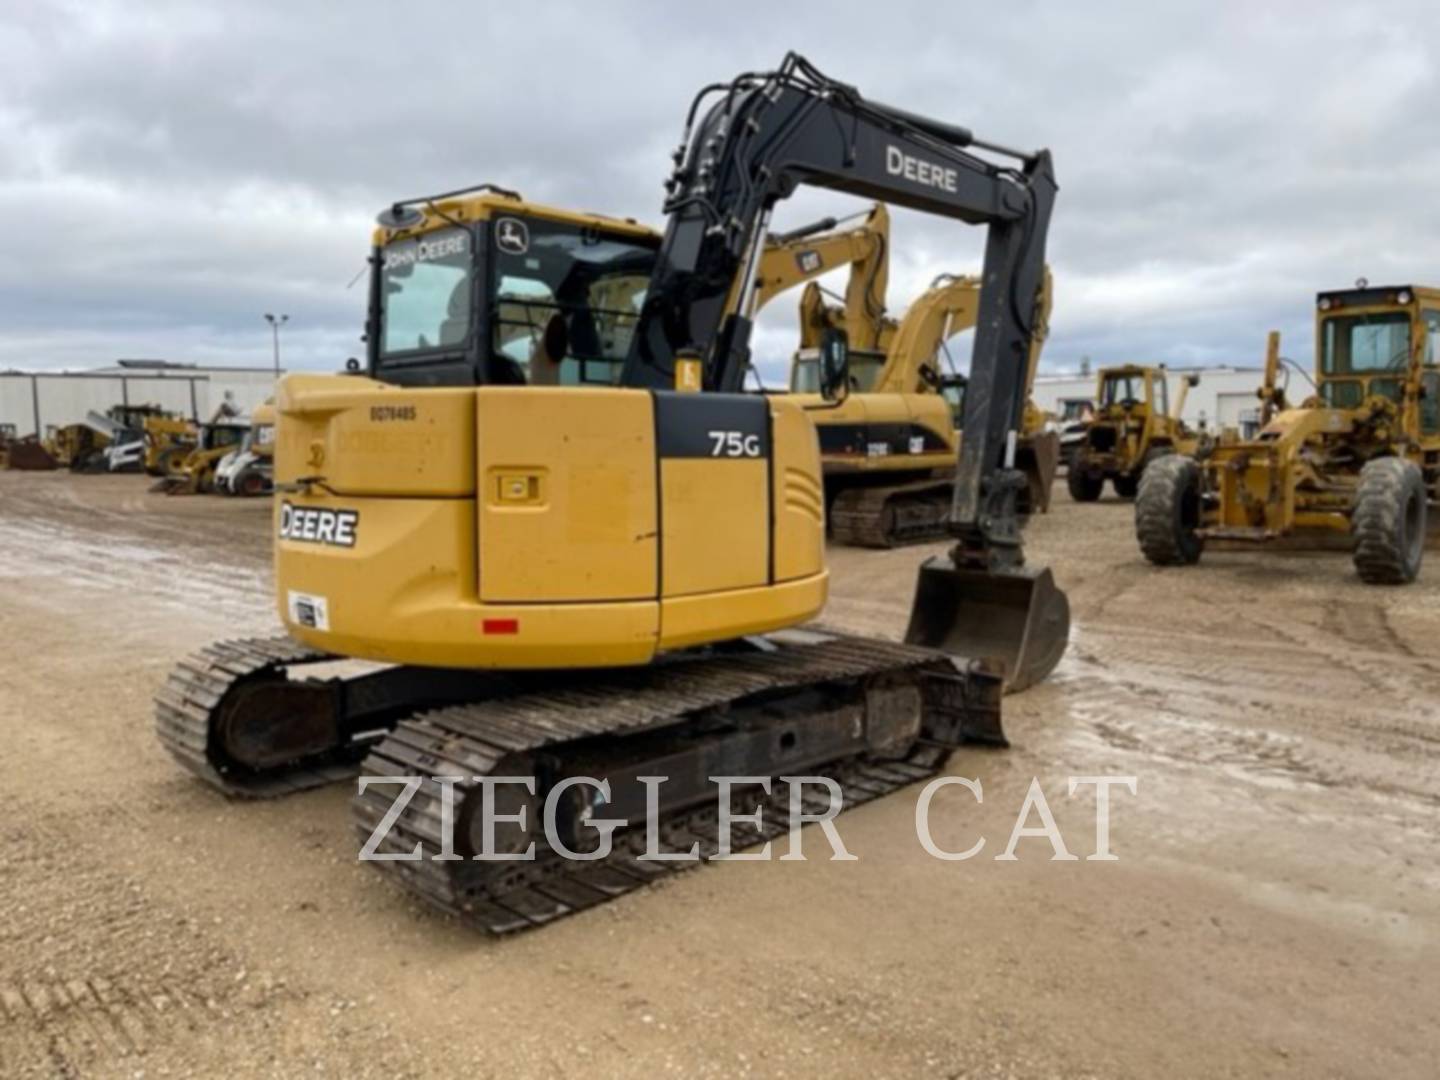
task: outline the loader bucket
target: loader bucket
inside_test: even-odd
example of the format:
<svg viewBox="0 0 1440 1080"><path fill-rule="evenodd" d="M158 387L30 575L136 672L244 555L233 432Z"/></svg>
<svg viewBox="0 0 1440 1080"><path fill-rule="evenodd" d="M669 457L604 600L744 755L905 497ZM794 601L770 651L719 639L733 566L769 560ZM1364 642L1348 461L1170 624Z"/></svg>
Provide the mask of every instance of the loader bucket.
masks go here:
<svg viewBox="0 0 1440 1080"><path fill-rule="evenodd" d="M1006 693L1020 691L1044 679L1057 665L1068 645L1070 618L1067 595L1056 586L1049 568L994 571L958 568L947 555L928 559L920 569L906 642L973 659L992 659L1003 665Z"/></svg>

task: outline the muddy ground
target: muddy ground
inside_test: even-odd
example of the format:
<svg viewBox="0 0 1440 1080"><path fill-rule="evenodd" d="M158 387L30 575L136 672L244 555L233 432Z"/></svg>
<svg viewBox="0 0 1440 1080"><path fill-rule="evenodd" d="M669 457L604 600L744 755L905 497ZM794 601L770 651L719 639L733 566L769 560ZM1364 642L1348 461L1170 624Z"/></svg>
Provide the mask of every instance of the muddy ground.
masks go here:
<svg viewBox="0 0 1440 1080"><path fill-rule="evenodd" d="M0 1076L937 1076L1435 1076L1440 1041L1440 555L1433 553L1420 585L1394 590L1360 586L1343 553L1213 554L1196 570L1154 571L1137 555L1127 505L1061 503L1031 529L1032 551L1070 592L1076 623L1070 654L1050 683L1006 701L1011 750L956 754L949 771L983 782L984 804L954 786L935 798L931 822L936 842L958 851L984 836L983 854L963 863L932 859L915 838L915 788L859 809L838 822L855 862L826 862L822 836L805 833L809 861L714 865L535 933L484 941L412 904L356 860L342 787L266 804L230 803L180 773L151 736L150 698L176 656L212 638L273 631L264 503L148 496L141 478L0 473L0 733ZM835 550L831 624L893 637L903 630L918 550L884 553ZM1047 840L1022 839L1016 861L999 861L1032 777L1039 777L1075 862L1052 861ZM1138 793L1114 795L1110 862L1094 861L1094 794L1068 795L1069 776L1134 775Z"/></svg>

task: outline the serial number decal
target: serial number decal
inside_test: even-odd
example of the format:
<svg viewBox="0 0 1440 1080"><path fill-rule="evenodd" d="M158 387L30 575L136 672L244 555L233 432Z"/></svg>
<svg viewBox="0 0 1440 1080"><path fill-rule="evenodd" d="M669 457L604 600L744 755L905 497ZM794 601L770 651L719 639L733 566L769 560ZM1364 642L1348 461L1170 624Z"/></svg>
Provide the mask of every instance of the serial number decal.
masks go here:
<svg viewBox="0 0 1440 1080"><path fill-rule="evenodd" d="M762 444L759 434L739 431L711 430L707 433L712 444L711 457L753 458L762 456Z"/></svg>
<svg viewBox="0 0 1440 1080"><path fill-rule="evenodd" d="M356 545L359 515L357 511L293 506L287 502L281 505L279 535L281 539L330 545L349 548Z"/></svg>
<svg viewBox="0 0 1440 1080"><path fill-rule="evenodd" d="M417 417L417 411L414 405L380 405L370 407L370 421L375 422L398 421L414 421Z"/></svg>

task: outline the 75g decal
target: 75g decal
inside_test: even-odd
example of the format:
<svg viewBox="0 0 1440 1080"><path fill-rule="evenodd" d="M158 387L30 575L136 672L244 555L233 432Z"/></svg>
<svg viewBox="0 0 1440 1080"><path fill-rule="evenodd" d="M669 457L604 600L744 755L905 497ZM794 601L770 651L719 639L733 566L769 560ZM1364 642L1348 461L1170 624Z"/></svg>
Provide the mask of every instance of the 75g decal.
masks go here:
<svg viewBox="0 0 1440 1080"><path fill-rule="evenodd" d="M761 438L759 434L730 430L711 430L706 433L711 441L711 457L754 458L761 456Z"/></svg>

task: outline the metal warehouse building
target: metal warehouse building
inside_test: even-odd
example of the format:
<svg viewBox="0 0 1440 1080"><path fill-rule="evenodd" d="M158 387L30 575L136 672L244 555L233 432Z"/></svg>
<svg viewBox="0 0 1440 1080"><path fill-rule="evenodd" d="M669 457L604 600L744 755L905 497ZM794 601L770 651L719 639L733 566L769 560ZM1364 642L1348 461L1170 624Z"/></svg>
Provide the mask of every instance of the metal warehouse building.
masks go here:
<svg viewBox="0 0 1440 1080"><path fill-rule="evenodd" d="M1170 402L1176 400L1182 380L1192 375L1200 377L1198 384L1190 388L1183 412L1183 420L1192 427L1203 426L1211 430L1226 427L1239 427L1258 421L1259 403L1256 395L1264 374L1258 368L1217 367L1167 368ZM1034 398L1039 407L1058 414L1067 400L1094 400L1097 392L1098 370L1090 375L1038 375L1034 388ZM1300 391L1297 400L1309 395L1309 387L1298 388L1292 385L1292 391Z"/></svg>
<svg viewBox="0 0 1440 1080"><path fill-rule="evenodd" d="M115 365L85 371L0 371L0 424L13 424L18 434L44 434L47 428L82 422L89 411L103 412L116 404L156 404L196 421L208 420L221 403L228 400L244 415L273 394L277 373L270 367L210 367L159 360L119 360Z"/></svg>

